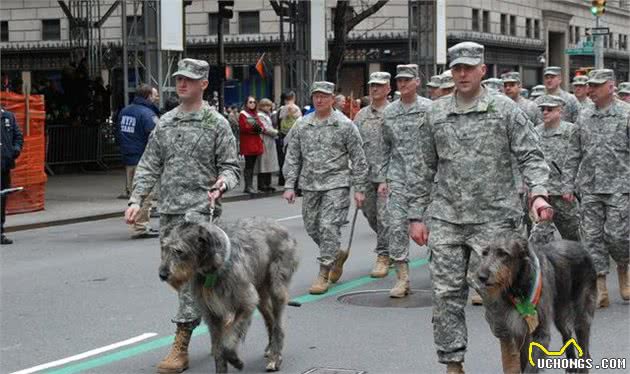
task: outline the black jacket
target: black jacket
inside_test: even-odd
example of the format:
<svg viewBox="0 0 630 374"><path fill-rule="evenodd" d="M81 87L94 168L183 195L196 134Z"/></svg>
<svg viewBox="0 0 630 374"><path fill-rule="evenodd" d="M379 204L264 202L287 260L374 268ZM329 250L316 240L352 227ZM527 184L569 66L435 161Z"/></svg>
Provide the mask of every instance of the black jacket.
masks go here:
<svg viewBox="0 0 630 374"><path fill-rule="evenodd" d="M23 135L15 119L14 114L1 108L0 124L1 130L1 137L0 141L1 147L1 165L2 171L14 168L15 166L15 161L20 154L23 144Z"/></svg>

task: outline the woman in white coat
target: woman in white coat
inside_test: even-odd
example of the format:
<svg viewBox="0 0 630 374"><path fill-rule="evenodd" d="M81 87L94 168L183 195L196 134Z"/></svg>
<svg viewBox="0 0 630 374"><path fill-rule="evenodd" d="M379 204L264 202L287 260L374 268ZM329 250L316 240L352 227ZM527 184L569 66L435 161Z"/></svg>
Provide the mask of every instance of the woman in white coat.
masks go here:
<svg viewBox="0 0 630 374"><path fill-rule="evenodd" d="M261 135L263 139L264 152L257 160L255 170L258 174L258 190L262 192L273 192L276 190L271 185L271 177L272 173L278 172L279 168L276 145L275 138L278 138L278 131L274 129L272 124L271 113L273 105L271 100L265 98L258 102L259 117L266 130Z"/></svg>

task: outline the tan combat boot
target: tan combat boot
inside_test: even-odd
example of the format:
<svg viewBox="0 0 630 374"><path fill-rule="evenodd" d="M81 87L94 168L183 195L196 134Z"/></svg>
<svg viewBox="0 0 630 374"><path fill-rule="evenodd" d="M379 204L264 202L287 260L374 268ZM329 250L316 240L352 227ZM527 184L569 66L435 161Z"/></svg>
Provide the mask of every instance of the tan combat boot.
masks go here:
<svg viewBox="0 0 630 374"><path fill-rule="evenodd" d="M329 283L329 278L330 268L322 265L320 265L320 270L318 276L309 289L309 293L317 295L326 293L328 289Z"/></svg>
<svg viewBox="0 0 630 374"><path fill-rule="evenodd" d="M168 355L157 365L157 373L180 373L187 369L189 361L188 358L188 347L192 334L192 327L188 324L177 324L177 329L174 342Z"/></svg>
<svg viewBox="0 0 630 374"><path fill-rule="evenodd" d="M371 277L374 278L382 278L387 276L389 268L390 263L390 259L389 256L385 255L378 255L373 269L371 273Z"/></svg>
<svg viewBox="0 0 630 374"><path fill-rule="evenodd" d="M340 249L337 254L336 259L330 271L329 277L330 283L336 283L341 277L343 273L343 266L349 255L349 251L344 251Z"/></svg>
<svg viewBox="0 0 630 374"><path fill-rule="evenodd" d="M597 308L605 308L609 306L609 300L607 288L606 283L606 275L597 275Z"/></svg>
<svg viewBox="0 0 630 374"><path fill-rule="evenodd" d="M402 298L406 296L410 293L409 270L408 263L403 261L396 261L395 266L398 280L394 287L390 291L390 297L395 298Z"/></svg>
<svg viewBox="0 0 630 374"><path fill-rule="evenodd" d="M471 297L471 304L474 305L483 305L483 302L481 297L478 293L478 292L473 289L471 292L473 293Z"/></svg>
<svg viewBox="0 0 630 374"><path fill-rule="evenodd" d="M622 264L617 266L617 268L619 283L620 294L623 300L627 301L630 300L630 280L628 276L628 264Z"/></svg>
<svg viewBox="0 0 630 374"><path fill-rule="evenodd" d="M447 374L465 374L463 367L463 364L460 362L453 362L447 364Z"/></svg>

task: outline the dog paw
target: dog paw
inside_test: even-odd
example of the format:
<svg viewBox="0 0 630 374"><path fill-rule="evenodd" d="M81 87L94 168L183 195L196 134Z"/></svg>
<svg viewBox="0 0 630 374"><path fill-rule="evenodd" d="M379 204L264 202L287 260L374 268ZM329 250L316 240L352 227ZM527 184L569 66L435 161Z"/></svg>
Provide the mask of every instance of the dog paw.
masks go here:
<svg viewBox="0 0 630 374"><path fill-rule="evenodd" d="M282 362L282 359L280 355L278 355L274 358L268 358L266 366L266 371L269 372L273 372L278 371L280 370L280 366ZM270 354L269 354L269 356L274 356Z"/></svg>
<svg viewBox="0 0 630 374"><path fill-rule="evenodd" d="M229 364L233 366L235 368L239 370L241 370L244 368L244 364L242 360L240 359L236 353L237 352L230 351L232 352L225 352L225 357Z"/></svg>

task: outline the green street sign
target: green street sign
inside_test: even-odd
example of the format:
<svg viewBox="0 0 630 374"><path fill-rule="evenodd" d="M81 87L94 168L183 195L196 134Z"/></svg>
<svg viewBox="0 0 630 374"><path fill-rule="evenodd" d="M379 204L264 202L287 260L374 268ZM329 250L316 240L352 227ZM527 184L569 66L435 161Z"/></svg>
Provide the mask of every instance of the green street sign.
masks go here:
<svg viewBox="0 0 630 374"><path fill-rule="evenodd" d="M570 55L594 55L594 51L592 47L587 47L583 48L577 48L565 49L565 54Z"/></svg>

